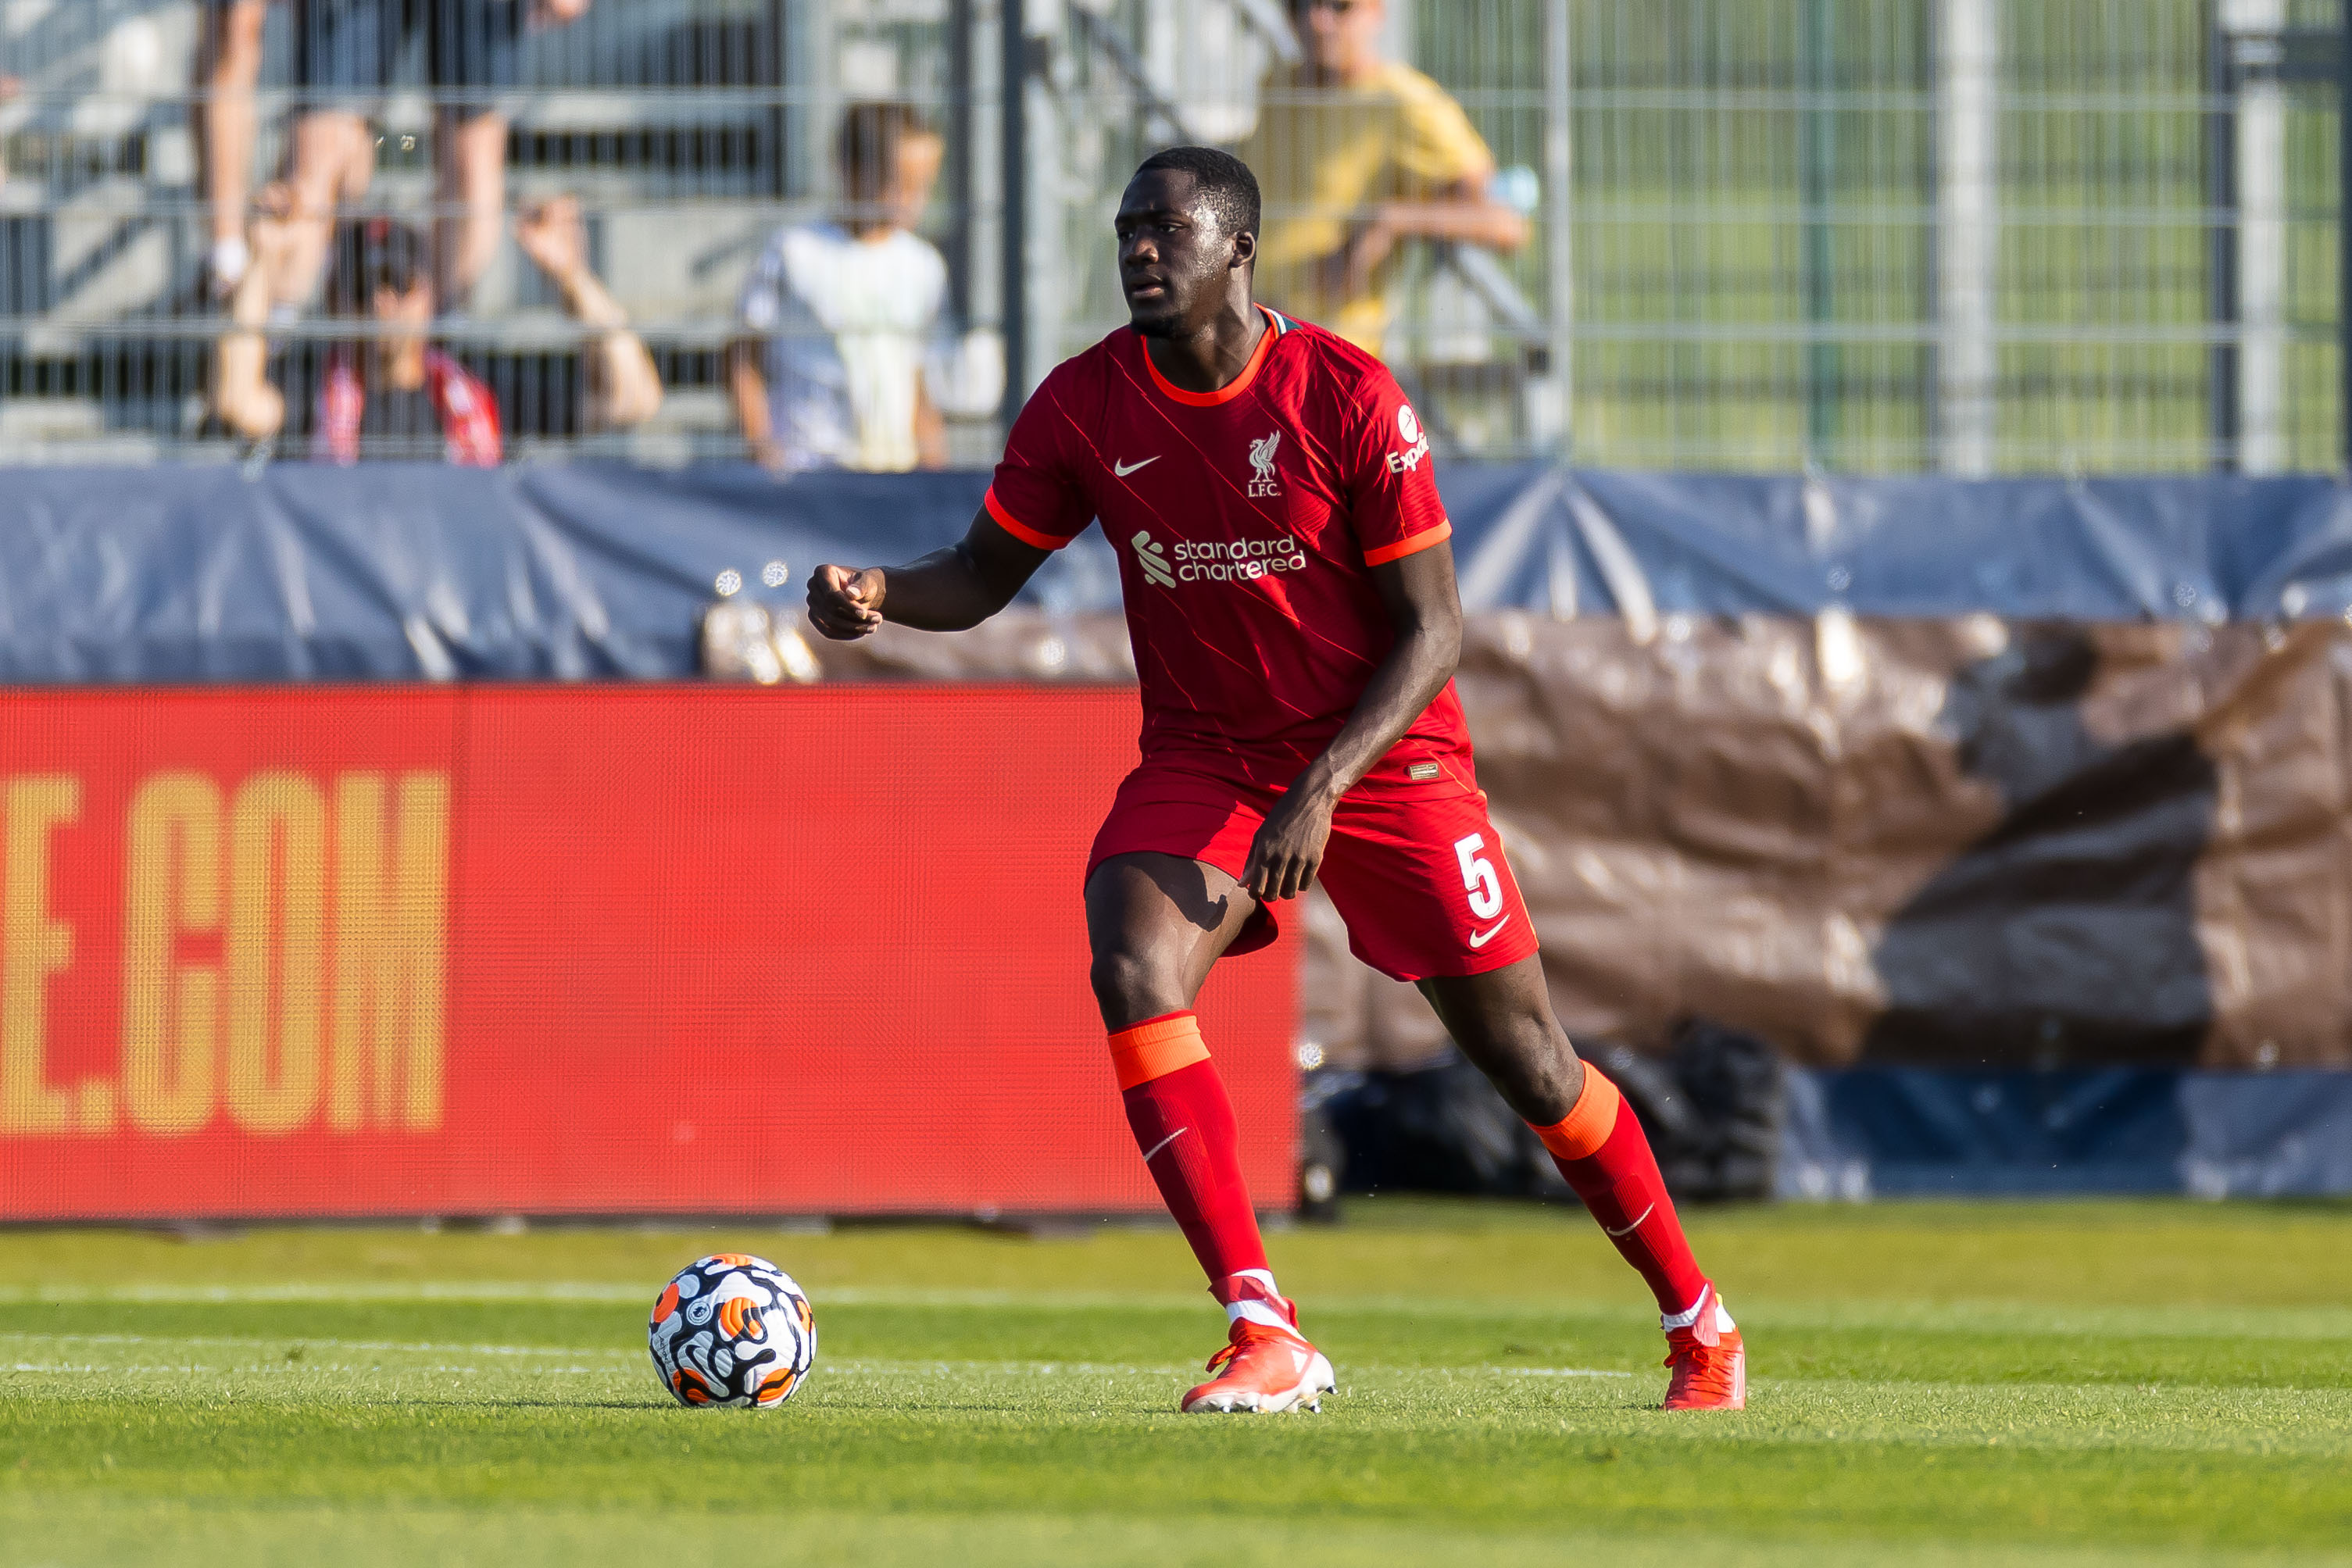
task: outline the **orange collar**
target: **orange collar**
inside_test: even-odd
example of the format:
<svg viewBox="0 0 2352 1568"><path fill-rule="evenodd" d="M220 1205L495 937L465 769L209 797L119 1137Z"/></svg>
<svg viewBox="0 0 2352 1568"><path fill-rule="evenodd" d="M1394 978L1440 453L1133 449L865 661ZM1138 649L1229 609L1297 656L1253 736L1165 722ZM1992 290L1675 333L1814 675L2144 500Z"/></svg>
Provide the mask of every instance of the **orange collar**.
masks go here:
<svg viewBox="0 0 2352 1568"><path fill-rule="evenodd" d="M1160 392L1178 403L1193 407L1215 407L1238 397L1249 389L1267 359L1275 340L1283 333L1272 312L1260 304L1257 308L1265 319L1265 332L1244 370L1231 383L1210 392L1193 392L1175 387L1159 370L1149 351L1148 342L1137 334L1149 375Z"/></svg>

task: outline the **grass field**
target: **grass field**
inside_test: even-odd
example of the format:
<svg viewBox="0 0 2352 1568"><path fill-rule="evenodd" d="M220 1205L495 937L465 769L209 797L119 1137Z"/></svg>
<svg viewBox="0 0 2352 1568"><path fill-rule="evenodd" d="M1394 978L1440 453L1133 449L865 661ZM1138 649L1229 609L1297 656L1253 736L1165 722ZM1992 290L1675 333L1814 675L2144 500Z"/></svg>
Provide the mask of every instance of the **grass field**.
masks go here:
<svg viewBox="0 0 2352 1568"><path fill-rule="evenodd" d="M1356 1203L1344 1228L1276 1235L1275 1261L1343 1386L1320 1416L1205 1419L1171 1411L1221 1327L1173 1231L1116 1229L1055 1241L941 1228L539 1230L517 1237L387 1229L262 1231L202 1243L119 1231L0 1233L0 1563L380 1563L698 1561L702 1552L794 1563L1543 1563L2118 1562L2352 1561L2352 1208L2119 1205L1793 1208L1703 1214L1692 1228L1751 1341L1751 1408L1738 1416L1661 1416L1660 1343L1643 1294L1580 1214L1384 1200ZM763 1251L799 1275L818 1306L820 1372L782 1413L690 1412L670 1406L643 1352L644 1308L673 1267L721 1246Z"/></svg>

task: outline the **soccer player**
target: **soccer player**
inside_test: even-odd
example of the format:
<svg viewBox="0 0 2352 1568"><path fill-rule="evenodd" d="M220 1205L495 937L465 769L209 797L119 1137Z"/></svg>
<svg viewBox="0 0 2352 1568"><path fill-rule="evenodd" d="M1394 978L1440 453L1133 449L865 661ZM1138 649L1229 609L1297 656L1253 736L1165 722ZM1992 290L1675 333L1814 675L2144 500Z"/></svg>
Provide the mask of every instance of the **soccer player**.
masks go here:
<svg viewBox="0 0 2352 1568"><path fill-rule="evenodd" d="M1366 963L1420 986L1461 1048L1540 1135L1569 1183L1656 1296L1669 1346L1666 1409L1742 1407L1746 1368L1739 1333L1693 1258L1640 1124L1608 1079L1580 1061L1551 1012L1535 935L1477 786L1463 713L1452 685L1461 626L1449 535L1421 423L1379 361L1339 337L1253 303L1260 192L1246 164L1217 150L1179 147L1147 159L1127 189L1115 225L1130 324L1051 373L1018 417L984 505L962 541L901 568L818 567L808 586L811 621L828 638L861 638L887 622L934 631L966 630L1003 609L1046 559L1098 517L1117 546L1144 710L1140 763L1120 786L1091 852L1083 886L1095 988L1127 1115L1144 1160L1229 1316L1228 1342L1182 1403L1186 1412L1315 1409L1335 1379L1271 1273L1239 1163L1236 1121L1191 1007L1213 962L1273 940L1276 907L1319 877Z"/></svg>

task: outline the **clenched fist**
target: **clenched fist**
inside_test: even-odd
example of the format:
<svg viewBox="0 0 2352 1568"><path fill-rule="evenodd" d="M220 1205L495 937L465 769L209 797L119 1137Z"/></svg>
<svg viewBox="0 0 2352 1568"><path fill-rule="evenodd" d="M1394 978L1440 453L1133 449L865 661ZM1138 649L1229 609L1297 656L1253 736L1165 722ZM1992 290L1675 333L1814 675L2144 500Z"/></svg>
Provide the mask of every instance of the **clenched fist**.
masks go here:
<svg viewBox="0 0 2352 1568"><path fill-rule="evenodd" d="M885 574L880 569L852 570L824 564L814 570L808 584L808 612L811 622L822 634L831 640L850 641L873 634L885 622L880 611L885 591Z"/></svg>

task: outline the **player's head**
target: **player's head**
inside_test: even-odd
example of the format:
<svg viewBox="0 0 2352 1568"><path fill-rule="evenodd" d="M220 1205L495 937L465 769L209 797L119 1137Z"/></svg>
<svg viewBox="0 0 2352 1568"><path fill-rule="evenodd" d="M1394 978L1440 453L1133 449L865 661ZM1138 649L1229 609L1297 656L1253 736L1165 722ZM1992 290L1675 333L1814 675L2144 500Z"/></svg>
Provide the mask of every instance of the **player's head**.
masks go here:
<svg viewBox="0 0 2352 1568"><path fill-rule="evenodd" d="M1262 199L1255 177L1244 162L1218 149L1187 146L1165 150L1144 161L1127 188L1116 220L1122 286L1135 329L1148 336L1177 336L1199 330L1226 307L1237 288L1245 306L1255 255Z"/></svg>
<svg viewBox="0 0 2352 1568"><path fill-rule="evenodd" d="M835 154L845 196L855 225L862 229L878 226L911 228L919 219L943 163L944 141L912 105L902 102L879 100L854 103L845 110L835 142Z"/></svg>

